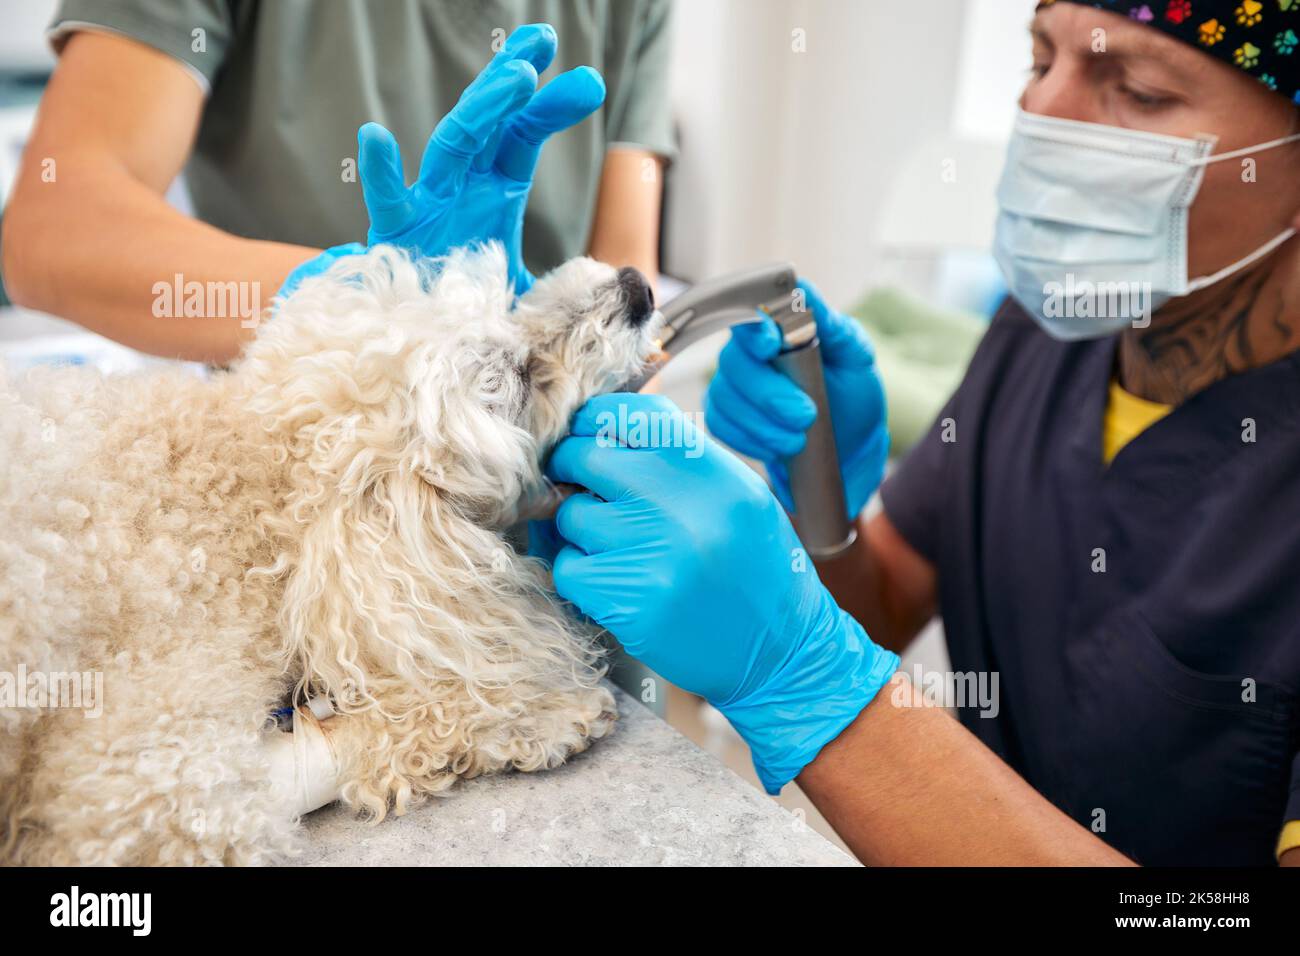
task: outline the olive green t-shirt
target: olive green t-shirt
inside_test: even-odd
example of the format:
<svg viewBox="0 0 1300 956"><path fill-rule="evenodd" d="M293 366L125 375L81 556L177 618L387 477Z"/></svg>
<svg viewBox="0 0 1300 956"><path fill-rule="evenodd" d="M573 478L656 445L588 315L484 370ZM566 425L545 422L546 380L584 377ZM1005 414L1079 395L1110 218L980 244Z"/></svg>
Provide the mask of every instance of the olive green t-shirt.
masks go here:
<svg viewBox="0 0 1300 956"><path fill-rule="evenodd" d="M198 217L239 236L323 247L365 239L368 222L355 169L357 127L376 120L392 131L401 145L408 181L414 180L426 142L437 123L517 25L543 21L555 27L560 42L556 60L541 78L544 83L561 71L587 63L602 72L608 88L604 108L578 126L553 136L542 153L525 221L524 247L529 268L538 274L586 250L604 155L611 146L626 144L671 157L673 147L667 83L670 0L63 0L49 34L57 50L64 38L77 30L104 29L139 40L181 61L208 96L186 178Z"/></svg>

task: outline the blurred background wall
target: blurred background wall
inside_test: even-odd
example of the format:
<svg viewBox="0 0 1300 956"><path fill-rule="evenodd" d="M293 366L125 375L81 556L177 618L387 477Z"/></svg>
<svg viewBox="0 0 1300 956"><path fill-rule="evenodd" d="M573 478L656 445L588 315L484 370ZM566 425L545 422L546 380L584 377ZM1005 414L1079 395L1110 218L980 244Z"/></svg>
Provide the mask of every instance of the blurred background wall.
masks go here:
<svg viewBox="0 0 1300 956"><path fill-rule="evenodd" d="M676 7L674 97L683 154L670 176L665 270L692 279L762 260L790 258L835 302L845 303L876 282L899 281L921 294L938 293L940 305L983 307L980 295L965 299L945 285L962 266L935 262L951 252L966 260L987 253L994 213L992 192L1017 98L1030 61L1026 28L1035 5L1033 0L931 0L923 4L857 0L691 0Z"/></svg>
<svg viewBox="0 0 1300 956"><path fill-rule="evenodd" d="M56 5L55 0L12 0L3 5L5 30L0 31L0 67L7 69L31 69L48 68L53 65L54 59L42 39L42 33L52 17Z"/></svg>

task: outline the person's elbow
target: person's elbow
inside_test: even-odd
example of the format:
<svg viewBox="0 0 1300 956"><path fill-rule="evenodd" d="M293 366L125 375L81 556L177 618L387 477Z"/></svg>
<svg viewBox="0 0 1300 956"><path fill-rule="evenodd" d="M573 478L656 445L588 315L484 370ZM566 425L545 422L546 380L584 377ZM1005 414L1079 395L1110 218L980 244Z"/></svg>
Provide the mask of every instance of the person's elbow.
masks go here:
<svg viewBox="0 0 1300 956"><path fill-rule="evenodd" d="M43 308L37 277L40 271L41 245L34 224L39 221L40 210L33 208L39 201L25 195L20 188L11 198L0 221L0 275L3 279L5 293L13 304L29 308Z"/></svg>
<svg viewBox="0 0 1300 956"><path fill-rule="evenodd" d="M60 191L23 181L20 175L0 221L0 276L3 280L5 293L14 304L25 308L59 314L60 301L59 290L67 287L77 260L71 253L87 230L80 217L85 214L84 206L78 213L75 203L82 200L71 199ZM61 160L61 175L72 164Z"/></svg>

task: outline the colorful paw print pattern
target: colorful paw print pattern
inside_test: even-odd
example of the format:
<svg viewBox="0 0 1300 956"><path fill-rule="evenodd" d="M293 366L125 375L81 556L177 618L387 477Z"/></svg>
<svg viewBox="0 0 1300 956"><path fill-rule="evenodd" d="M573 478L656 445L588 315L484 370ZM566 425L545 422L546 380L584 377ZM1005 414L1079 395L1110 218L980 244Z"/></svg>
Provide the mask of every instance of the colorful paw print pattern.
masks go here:
<svg viewBox="0 0 1300 956"><path fill-rule="evenodd" d="M1144 3L1133 0L1040 0L1039 9L1057 2L1075 2L1127 16L1196 47L1216 58L1246 72L1271 89L1300 104L1300 0L1150 0Z"/></svg>

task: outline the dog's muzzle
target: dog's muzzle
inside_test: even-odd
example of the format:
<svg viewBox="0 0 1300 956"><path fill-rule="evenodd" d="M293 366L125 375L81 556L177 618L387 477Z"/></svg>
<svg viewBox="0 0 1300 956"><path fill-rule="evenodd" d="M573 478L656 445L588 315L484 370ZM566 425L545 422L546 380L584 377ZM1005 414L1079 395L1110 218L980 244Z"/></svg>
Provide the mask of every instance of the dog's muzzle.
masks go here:
<svg viewBox="0 0 1300 956"><path fill-rule="evenodd" d="M651 287L641 272L631 267L625 267L618 270L617 282L624 304L625 316L632 326L639 327L645 324L654 312L654 297Z"/></svg>

